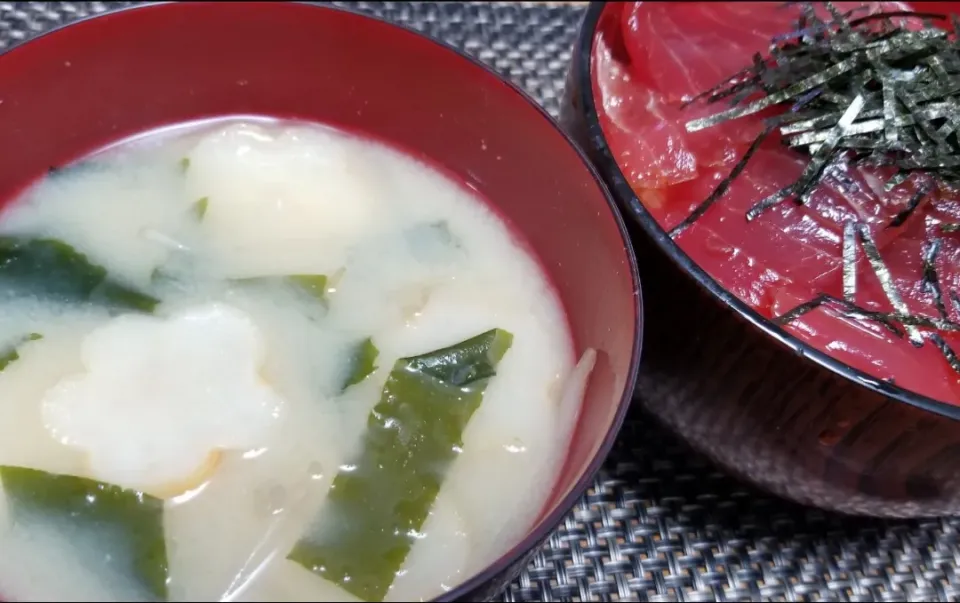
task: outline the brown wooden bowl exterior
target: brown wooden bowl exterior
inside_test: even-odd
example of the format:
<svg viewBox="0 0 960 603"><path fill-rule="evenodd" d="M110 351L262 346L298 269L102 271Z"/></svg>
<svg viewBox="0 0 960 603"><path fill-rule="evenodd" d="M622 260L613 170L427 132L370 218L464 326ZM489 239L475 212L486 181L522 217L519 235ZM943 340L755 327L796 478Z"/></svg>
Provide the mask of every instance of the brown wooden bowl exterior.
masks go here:
<svg viewBox="0 0 960 603"><path fill-rule="evenodd" d="M731 296L699 268L669 239L627 184L606 143L597 118L590 71L591 44L606 3L593 2L588 10L573 55L561 111L561 123L592 159L630 225L644 288L647 321L637 397L650 412L696 447L733 472L778 495L803 503L845 513L891 517L918 517L960 513L960 410L866 378L784 333Z"/></svg>

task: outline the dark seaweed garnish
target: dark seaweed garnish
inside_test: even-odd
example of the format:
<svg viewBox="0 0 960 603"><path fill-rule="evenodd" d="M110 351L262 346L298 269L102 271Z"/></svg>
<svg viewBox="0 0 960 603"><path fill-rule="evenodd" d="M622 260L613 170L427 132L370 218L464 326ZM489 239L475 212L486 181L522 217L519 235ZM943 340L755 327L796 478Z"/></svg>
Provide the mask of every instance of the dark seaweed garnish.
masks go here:
<svg viewBox="0 0 960 603"><path fill-rule="evenodd" d="M865 102L862 95L857 95L851 102L836 125L832 127L823 141L819 143L810 161L799 178L795 183L760 201L750 208L746 215L748 221L753 220L767 209L790 197L794 197L800 203L804 202L807 196L819 180L825 168L832 157L839 141L847 132L853 122L863 109Z"/></svg>
<svg viewBox="0 0 960 603"><path fill-rule="evenodd" d="M916 190L909 201L906 208L898 213L891 221L886 228L902 226L920 205L923 200L927 198L931 192L931 185L923 182ZM899 172L898 174L908 174L908 172Z"/></svg>
<svg viewBox="0 0 960 603"><path fill-rule="evenodd" d="M942 332L960 332L960 323L947 319L892 312L883 312L866 309L856 304L825 293L821 293L813 299L801 303L789 310L772 319L774 323L785 325L822 306L827 305L835 308L848 317L873 321L878 323L899 338L904 337L905 331L899 327L920 327Z"/></svg>
<svg viewBox="0 0 960 603"><path fill-rule="evenodd" d="M842 276L843 296L845 301L850 302L854 301L856 294L856 268L857 250L856 245L857 229L855 221L847 221L844 226L843 244L842 251L843 271Z"/></svg>
<svg viewBox="0 0 960 603"><path fill-rule="evenodd" d="M766 210L790 198L802 203L823 176L823 169L835 156L835 151L850 151L851 162L901 166L898 183L917 171L937 173L939 180L960 183L955 167L960 167L960 47L954 34L933 26L930 22L948 20L946 15L905 11L883 12L852 18L857 10L842 13L827 1L828 19L818 18L811 3L801 3L801 16L794 30L773 38L768 56L753 56L752 64L686 104L699 100L710 103L733 96L733 106L712 115L688 121L686 130L693 132L781 105L790 111L777 121L782 144L810 154L811 162L796 183L758 202L748 210L747 220L755 219ZM926 197L921 193L891 226L900 226ZM925 27L919 30L903 27L905 21L921 21Z"/></svg>
<svg viewBox="0 0 960 603"><path fill-rule="evenodd" d="M866 257L877 278L886 297L897 313L903 315L908 315L910 311L900 296L889 270L885 263L867 226L861 223L857 229L859 238ZM921 346L923 342L922 336L913 325L907 324L906 329L910 342L917 347Z"/></svg>
<svg viewBox="0 0 960 603"><path fill-rule="evenodd" d="M720 182L711 194L692 211L690 215L671 230L668 236L676 237L703 215L712 205L724 195L731 184L742 172L756 151L773 130L772 126L768 127L757 137L726 178Z"/></svg>
<svg viewBox="0 0 960 603"><path fill-rule="evenodd" d="M954 291L950 291L949 296L952 303L953 309L954 307L954 312L960 315L960 296Z"/></svg>
<svg viewBox="0 0 960 603"><path fill-rule="evenodd" d="M939 334L934 332L928 334L928 338L938 349L943 355L953 370L960 373L960 360L955 352Z"/></svg>
<svg viewBox="0 0 960 603"><path fill-rule="evenodd" d="M894 166L898 170L883 186L888 193L917 174L921 175L909 200L885 228L902 228L923 206L935 203L941 189L960 189L960 19L956 15L895 11L861 15L863 7L842 14L831 2L822 3L829 16L819 17L812 2L799 3L801 15L793 29L772 38L767 56L755 55L748 66L716 86L684 103L725 101L729 106L714 114L689 121L685 129L694 132L775 107L784 109L781 115L767 120L767 127L722 183L668 234L674 238L692 225L721 199L763 141L777 137L784 146L808 155L809 162L797 181L752 205L744 217L750 222L784 201L806 204L811 194L827 178L845 195L859 192L838 166ZM960 294L951 290L944 296L935 264L942 242L934 237L924 243L920 284L931 297L936 317L913 315L904 303L869 228L864 223L845 222L842 241L842 299L822 294L774 319L784 325L825 304L849 316L874 321L918 347L929 339L941 352L949 364L960 374L960 360L939 333L960 331L960 325L951 321L945 299L949 299L955 315L960 317ZM857 240L894 312L875 312L856 305ZM960 232L960 223L933 223L944 234ZM951 23L952 30L937 28L934 21Z"/></svg>
<svg viewBox="0 0 960 603"><path fill-rule="evenodd" d="M941 242L938 238L928 240L924 247L922 258L922 283L924 287L933 298L935 306L939 315L943 318L948 318L948 313L944 303L935 264L937 255L939 251Z"/></svg>
<svg viewBox="0 0 960 603"><path fill-rule="evenodd" d="M898 327L895 315L868 310L848 301L823 293L813 299L802 303L788 311L775 318L774 322L783 325L787 324L816 309L826 304L834 305L845 315L850 317L871 320L880 324L893 334L899 337L903 337L903 330Z"/></svg>

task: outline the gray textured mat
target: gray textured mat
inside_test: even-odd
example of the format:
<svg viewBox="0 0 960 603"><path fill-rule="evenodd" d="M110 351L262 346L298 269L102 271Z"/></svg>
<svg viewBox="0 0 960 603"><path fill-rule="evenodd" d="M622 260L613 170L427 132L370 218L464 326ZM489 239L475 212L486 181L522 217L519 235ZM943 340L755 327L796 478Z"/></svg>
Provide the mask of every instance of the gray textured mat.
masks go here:
<svg viewBox="0 0 960 603"><path fill-rule="evenodd" d="M960 600L960 519L913 522L886 522L843 518L776 500L728 477L635 411L594 485L503 598L509 601L599 600L704 601L753 600L851 600L858 601ZM414 27L473 53L527 89L554 114L582 6L526 3L361 3L343 3ZM126 3L75 2L25 3L0 2L0 47L8 47L56 25Z"/></svg>

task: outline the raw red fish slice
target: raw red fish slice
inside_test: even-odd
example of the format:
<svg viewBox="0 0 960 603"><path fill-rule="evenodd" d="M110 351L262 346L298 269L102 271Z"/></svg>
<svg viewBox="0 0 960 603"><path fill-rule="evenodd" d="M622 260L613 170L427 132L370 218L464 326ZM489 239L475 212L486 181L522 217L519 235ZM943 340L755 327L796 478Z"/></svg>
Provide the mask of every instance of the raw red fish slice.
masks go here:
<svg viewBox="0 0 960 603"><path fill-rule="evenodd" d="M811 335L809 322L819 320L812 317L817 311L790 328L802 335L804 339L840 359L880 377L895 377L898 384L936 399L954 400L960 397L960 376L950 366L941 352L929 340L918 350L905 339L898 339L873 322L869 336L849 332L841 325L831 328L828 322L816 327L817 336ZM881 251L881 257L892 278L893 285L910 314L935 318L939 317L932 293L923 283L923 254L927 237L935 234L929 223L919 211L911 226L905 226L901 236L890 239ZM960 314L950 300L949 291L960 293L960 234L939 235L940 249L934 261L944 305L950 320L960 321ZM867 309L882 312L895 311L863 250L858 243L858 253L855 303ZM842 297L842 276L837 275L820 290L838 297ZM776 315L782 314L801 301L795 294L788 300L779 300L774 309ZM944 332L940 336L960 354L960 333ZM843 324L856 323L861 331L866 320L842 319ZM824 342L827 335L840 343ZM921 327L921 332L932 331Z"/></svg>
<svg viewBox="0 0 960 603"><path fill-rule="evenodd" d="M677 102L711 88L750 64L753 53L767 50L771 37L783 29L783 13L777 12L777 18L763 20L764 14L776 11L774 3L754 2L736 5L732 3L673 2L636 2L625 5L624 40L636 73L668 100ZM741 25L736 18L741 11L750 19Z"/></svg>
<svg viewBox="0 0 960 603"><path fill-rule="evenodd" d="M809 199L807 206L820 222L841 233L845 223L851 221L867 225L880 248L901 234L900 230L888 227L901 212L907 208L921 180L914 178L888 192L883 187L895 171L889 168L857 167L847 165L837 167L826 174L814 195Z"/></svg>
<svg viewBox="0 0 960 603"><path fill-rule="evenodd" d="M933 317L938 316L933 296L927 287L923 285L923 255L927 239L923 231L928 230L927 235L939 237L940 247L934 262L945 305L951 319L960 322L960 314L953 309L948 297L948 292L953 291L960 294L960 234L940 234L935 232L925 220L917 219L906 233L890 242L880 251L883 262L889 271L899 294L911 314ZM888 312L893 309L862 249L858 247L856 303L865 308Z"/></svg>
<svg viewBox="0 0 960 603"><path fill-rule="evenodd" d="M951 191L942 186L931 199L929 204L926 205L924 215L929 215L938 224L955 224L960 223L960 191Z"/></svg>
<svg viewBox="0 0 960 603"><path fill-rule="evenodd" d="M750 62L753 53L767 49L771 37L782 30L783 24L799 14L796 8L779 8L777 3L696 3L630 3L624 5L622 23L619 14L607 15L599 27L594 50L596 92L603 109L601 113L613 149L621 160L623 170L631 184L641 189L660 188L693 179L703 167L731 166L762 130L762 119L774 110L691 133L685 130L685 122L720 111L725 105L697 103L682 109L681 98L709 88ZM692 88L680 94L663 83L686 79ZM664 67L660 76L644 72L643 65ZM690 34L695 38L673 47L668 41L685 39ZM843 11L859 3L838 3Z"/></svg>
<svg viewBox="0 0 960 603"><path fill-rule="evenodd" d="M808 313L786 326L786 330L837 360L882 380L893 380L896 385L938 400L956 400L960 395L960 377L947 366L940 352L929 343L917 349L904 338L897 337L875 322L846 317L832 309L822 307ZM775 302L775 312L780 314L808 300L807 296L784 290Z"/></svg>
<svg viewBox="0 0 960 603"><path fill-rule="evenodd" d="M634 2L624 5L624 40L633 68L642 81L651 85L669 101L679 101L709 89L738 72L751 63L754 53L768 54L771 39L792 29L800 16L800 8L795 5L786 6L780 2ZM865 15L882 9L903 8L899 3L835 2L835 6L842 12L860 8ZM830 14L817 2L817 16L827 18Z"/></svg>
<svg viewBox="0 0 960 603"><path fill-rule="evenodd" d="M596 75L596 95L599 101L602 126L610 139L612 149L624 174L633 186L644 188L657 188L692 179L697 175L695 156L686 145L686 134L674 115L664 116L657 113L657 102L650 92L634 82L631 76L613 56L611 46L602 32L596 39L593 64Z"/></svg>
<svg viewBox="0 0 960 603"><path fill-rule="evenodd" d="M620 30L618 22L614 21L601 28L595 41L593 66L596 74L595 92L602 110L600 114L602 123L626 177L637 189L661 188L696 178L699 168L732 164L762 130L761 115L740 122L690 134L685 128L685 122L715 112L713 107L698 105L683 109L667 102L659 94L637 80L615 55Z"/></svg>
<svg viewBox="0 0 960 603"><path fill-rule="evenodd" d="M704 216L677 239L692 258L703 266L724 286L764 313L771 303L772 295L780 288L790 285L812 291L814 284L829 279L840 270L841 262L841 240L838 233L824 226L812 216L807 208L784 202L748 224L744 215L753 203L796 180L803 168L803 163L775 148L758 150L738 179L733 181L726 195L713 205ZM729 170L715 170L708 175L665 191L665 202L659 210L662 223L668 228L675 226L728 175ZM696 240L696 245L684 244Z"/></svg>

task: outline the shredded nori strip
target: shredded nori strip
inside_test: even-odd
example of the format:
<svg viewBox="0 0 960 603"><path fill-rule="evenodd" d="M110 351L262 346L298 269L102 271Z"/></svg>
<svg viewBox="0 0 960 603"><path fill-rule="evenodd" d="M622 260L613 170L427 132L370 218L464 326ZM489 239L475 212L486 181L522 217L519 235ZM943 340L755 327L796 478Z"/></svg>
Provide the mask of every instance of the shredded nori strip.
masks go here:
<svg viewBox="0 0 960 603"><path fill-rule="evenodd" d="M767 130L756 139L725 180L668 235L676 237L696 222L727 190L774 128L784 146L808 154L811 159L798 179L792 184L755 203L746 211L745 220L754 220L766 210L790 198L803 205L823 180L830 179L845 196L864 193L838 166L897 167L896 173L882 186L887 193L909 180L914 173L933 176L918 182L907 203L885 227L898 228L939 200L938 191L960 189L960 16L910 11L889 11L857 16L862 7L843 13L826 1L827 17L820 18L811 2L800 3L800 16L793 29L772 38L768 56L754 55L750 65L712 88L683 103L729 101L729 107L686 123L686 131L693 132L775 107L783 107L785 113L766 120ZM939 333L960 331L960 324L950 321L935 264L942 241L933 237L924 243L920 284L930 294L937 317L912 315L900 295L868 225L851 221L844 224L842 244L843 300L823 293L774 319L783 325L826 303L851 316L875 321L918 347L930 339L954 370L960 373L960 360ZM893 310L892 314L867 310L856 305L857 239ZM960 294L952 290L946 293L956 316L960 319ZM943 234L960 232L960 223L944 223L936 225ZM949 20L953 30L938 29L933 22ZM920 22L923 28L905 27L905 21Z"/></svg>
<svg viewBox="0 0 960 603"><path fill-rule="evenodd" d="M898 227L904 224L919 206L924 199L929 195L931 187L925 183L919 186L909 201L907 207L896 215L887 226L887 228L894 227Z"/></svg>
<svg viewBox="0 0 960 603"><path fill-rule="evenodd" d="M904 333L897 325L894 315L864 309L851 302L826 294L821 294L813 299L802 303L774 319L777 324L785 325L816 309L825 304L831 304L836 306L847 316L875 321L885 328L897 337L903 337Z"/></svg>
<svg viewBox="0 0 960 603"><path fill-rule="evenodd" d="M669 233L670 238L678 236L698 219L718 200L726 193L729 187L745 168L750 159L774 129L769 125L754 141L725 179L720 182L710 195L693 210L690 215L673 228Z"/></svg>
<svg viewBox="0 0 960 603"><path fill-rule="evenodd" d="M889 192L909 179L911 172L904 170L900 170L892 176L884 186L885 191ZM921 196L918 200L918 204L922 198Z"/></svg>
<svg viewBox="0 0 960 603"><path fill-rule="evenodd" d="M922 282L924 287L933 298L935 307L942 318L947 318L948 314L943 299L935 264L937 255L939 251L941 243L939 239L933 238L925 244L922 256Z"/></svg>
<svg viewBox="0 0 960 603"><path fill-rule="evenodd" d="M849 221L844 224L842 255L843 266L842 270L843 296L845 301L853 302L856 295L856 270L857 250L856 245L857 227L855 221Z"/></svg>
<svg viewBox="0 0 960 603"><path fill-rule="evenodd" d="M960 332L960 323L946 319L907 314L874 311L825 293L821 293L813 299L801 303L773 319L776 324L785 325L824 305L836 306L847 317L870 320L878 323L900 339L905 334L897 325L903 325L907 327L921 327L943 332Z"/></svg>
<svg viewBox="0 0 960 603"><path fill-rule="evenodd" d="M860 223L858 227L858 234L866 257L878 280L885 295L896 312L903 315L908 315L910 311L902 299L889 270L885 264L867 225ZM916 347L920 347L923 342L922 334L912 325L906 325L906 331L910 342Z"/></svg>
<svg viewBox="0 0 960 603"><path fill-rule="evenodd" d="M745 107L736 107L711 116L691 121L686 124L686 130L692 133L718 124L731 119L743 117L757 113L767 108L781 103L821 85L830 80L856 68L859 64L858 59L848 59L832 66L779 92L769 95L758 100Z"/></svg>
<svg viewBox="0 0 960 603"><path fill-rule="evenodd" d="M955 313L960 317L960 296L954 291L950 291L949 296Z"/></svg>
<svg viewBox="0 0 960 603"><path fill-rule="evenodd" d="M815 152L811 161L806 167L796 183L777 192L760 201L748 210L746 216L748 221L756 219L763 211L794 195L801 203L822 173L833 153L837 143L846 132L862 109L865 103L863 96L858 95L850 104L836 125L831 131L830 136Z"/></svg>
<svg viewBox="0 0 960 603"><path fill-rule="evenodd" d="M927 336L933 344L937 347L954 371L960 374L960 360L955 352L942 337L939 333L934 332L932 333L928 333Z"/></svg>

